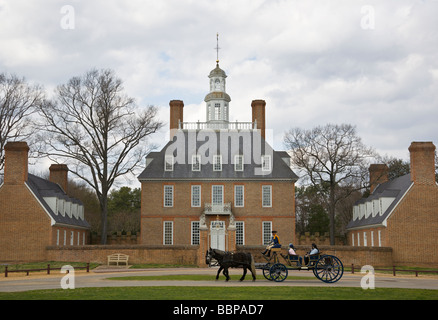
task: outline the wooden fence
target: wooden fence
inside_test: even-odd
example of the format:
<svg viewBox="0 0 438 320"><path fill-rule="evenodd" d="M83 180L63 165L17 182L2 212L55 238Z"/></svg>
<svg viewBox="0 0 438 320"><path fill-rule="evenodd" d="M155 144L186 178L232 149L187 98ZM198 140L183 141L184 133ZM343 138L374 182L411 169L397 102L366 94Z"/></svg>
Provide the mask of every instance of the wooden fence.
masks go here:
<svg viewBox="0 0 438 320"><path fill-rule="evenodd" d="M52 270L60 270L63 268L54 268L49 265L48 263L47 268L41 269L28 269L12 270L8 270L8 266L5 266L5 277L8 277L8 274L11 273L26 272L26 275L29 276L29 272L43 271L47 271L48 276ZM86 266L78 267L74 267L74 269L86 269L87 274L89 271L89 263L87 263Z"/></svg>
<svg viewBox="0 0 438 320"><path fill-rule="evenodd" d="M408 272L415 273L416 277L418 277L418 274L421 273L437 273L438 275L438 270L419 270L401 269L397 269L396 265L395 267L394 265L391 269L375 268L373 268L374 270L379 271L388 271L393 273L393 276L396 276L396 272ZM351 273L354 274L355 270L361 270L362 267L355 267L353 263L351 266Z"/></svg>

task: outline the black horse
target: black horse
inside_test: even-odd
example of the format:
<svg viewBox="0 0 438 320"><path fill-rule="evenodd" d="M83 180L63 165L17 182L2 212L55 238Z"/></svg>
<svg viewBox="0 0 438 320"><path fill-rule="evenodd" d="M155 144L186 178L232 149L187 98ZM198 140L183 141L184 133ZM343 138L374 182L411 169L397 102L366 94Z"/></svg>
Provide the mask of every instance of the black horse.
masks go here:
<svg viewBox="0 0 438 320"><path fill-rule="evenodd" d="M245 277L248 269L252 272L253 282L256 278L256 272L255 267L254 260L251 253L239 252L226 252L221 250L215 249L210 248L206 254L206 262L209 266L212 259L216 259L220 267L217 273L216 280L218 280L220 272L223 270L223 273L226 278L226 282L230 280L228 269L230 268L243 268L243 274L239 281L243 281Z"/></svg>

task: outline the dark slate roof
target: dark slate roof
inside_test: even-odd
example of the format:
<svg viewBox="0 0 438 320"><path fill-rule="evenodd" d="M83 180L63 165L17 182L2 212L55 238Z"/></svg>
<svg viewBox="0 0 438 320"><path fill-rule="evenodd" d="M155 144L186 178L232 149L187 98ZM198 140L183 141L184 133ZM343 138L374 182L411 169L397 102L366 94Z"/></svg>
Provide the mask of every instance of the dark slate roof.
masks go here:
<svg viewBox="0 0 438 320"><path fill-rule="evenodd" d="M259 131L247 130L245 132L233 130L222 130L210 131L216 141L210 143L209 139L198 135L200 131L194 130L178 130L177 136L158 152L151 152L147 157L147 166L143 172L138 176L139 181L148 180L262 180L284 180L295 181L299 178L286 163L282 158L289 157L287 153L282 151L278 152L274 151L265 141L260 135ZM261 170L260 158L265 154L272 154L272 170L262 175L255 170ZM212 157L215 154L221 154L223 160L222 171L213 171L213 167L212 163L204 163L208 157ZM166 150L171 150L175 158L174 171L164 171L164 165ZM244 171L234 171L234 156L238 154L244 154ZM192 171L191 158L196 153L201 154L201 171ZM259 151L254 147L255 152L253 157L252 146L255 145L261 146ZM222 147L225 143L228 147L226 148ZM249 137L252 140L245 140ZM177 160L182 160L179 164ZM228 152L225 155L224 150ZM209 149L208 153L205 149Z"/></svg>
<svg viewBox="0 0 438 320"><path fill-rule="evenodd" d="M379 185L368 198L361 199L357 201L355 205L356 205L384 197L394 198L394 199L389 206L382 215L378 214L374 217L371 215L366 219L364 215L360 220L359 217L354 221L353 219L347 224L347 229L352 229L365 227L375 225L382 225L399 202L409 189L411 187L412 183L410 174L405 175Z"/></svg>
<svg viewBox="0 0 438 320"><path fill-rule="evenodd" d="M83 203L79 200L74 198L70 198L59 185L50 181L41 178L31 174L28 174L28 179L27 184L44 208L55 222L55 223L77 227L86 228L90 228L90 226L86 220L78 219L72 215L71 219L68 215L62 217L61 213L55 214L53 211L43 198L46 197L53 197L62 198L71 202L83 205Z"/></svg>

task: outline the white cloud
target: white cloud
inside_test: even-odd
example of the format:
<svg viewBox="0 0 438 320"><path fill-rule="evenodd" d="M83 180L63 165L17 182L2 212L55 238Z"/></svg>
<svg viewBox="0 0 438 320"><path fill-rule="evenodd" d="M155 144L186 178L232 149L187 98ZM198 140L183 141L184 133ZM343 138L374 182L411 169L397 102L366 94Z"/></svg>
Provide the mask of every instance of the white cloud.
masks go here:
<svg viewBox="0 0 438 320"><path fill-rule="evenodd" d="M267 100L267 126L274 129L275 148L282 148L282 133L294 126L308 128L327 123L350 123L356 126L365 143L383 152L405 158L410 141L425 139L438 143L438 107L438 75L437 1L402 0L382 1L313 1L261 0L195 1L185 0L145 1L141 0L119 1L101 0L85 1L73 0L68 3L75 8L75 30L63 30L60 26L62 4L54 0L0 0L0 70L16 73L50 88L92 68L112 68L124 80L126 91L142 105L151 104L159 106L163 121L168 122L168 101L175 99L185 100L186 121L205 120L203 100L208 90L208 75L215 63L216 32L220 33L220 65L228 74L227 90L231 97L230 120L251 121L251 99ZM364 5L373 8L375 27L367 31L361 27Z"/></svg>

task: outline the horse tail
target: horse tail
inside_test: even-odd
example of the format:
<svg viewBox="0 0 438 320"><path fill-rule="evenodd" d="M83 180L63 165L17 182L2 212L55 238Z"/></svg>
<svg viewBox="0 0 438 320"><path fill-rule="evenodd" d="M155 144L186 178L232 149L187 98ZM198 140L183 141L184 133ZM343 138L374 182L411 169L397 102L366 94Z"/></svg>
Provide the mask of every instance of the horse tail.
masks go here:
<svg viewBox="0 0 438 320"><path fill-rule="evenodd" d="M256 271L254 259L253 255L251 253L251 270L254 275L255 277L256 275Z"/></svg>

